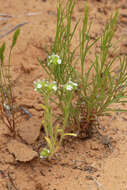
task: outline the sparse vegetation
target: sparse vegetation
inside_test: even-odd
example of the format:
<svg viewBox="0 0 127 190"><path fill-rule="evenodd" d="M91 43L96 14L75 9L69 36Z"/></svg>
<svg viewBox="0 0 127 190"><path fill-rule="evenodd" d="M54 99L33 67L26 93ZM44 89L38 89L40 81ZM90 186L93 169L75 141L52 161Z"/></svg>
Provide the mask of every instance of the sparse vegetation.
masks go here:
<svg viewBox="0 0 127 190"><path fill-rule="evenodd" d="M119 110L110 108L112 104L117 103L126 102L127 97L125 88L127 85L127 62L126 57L122 57L118 55L114 58L109 57L109 51L113 52L116 50L112 46L112 39L115 34L118 14L117 10L115 15L111 17L105 28L103 35L94 40L90 38L90 30L91 26L88 21L88 10L86 2L84 6L84 17L81 30L79 33L79 45L75 49L71 49L71 43L78 26L79 22L78 20L73 29L72 30L71 23L72 13L75 5L75 1L69 0L63 9L61 2L58 3L57 14L56 34L55 37L54 42L49 50L49 55L46 61L48 62L38 59L42 67L48 75L47 82L43 80L35 82L35 90L41 93L44 98L44 105L41 106L45 113L43 124L46 136L45 138L47 142L48 147L41 152L41 157L51 157L59 147L62 141L64 136L69 135L76 136L73 126L77 126L76 131L85 131L89 136L92 129L100 116L108 115L112 111L127 111L125 110ZM100 49L99 53L95 53L95 57L87 71L86 68L86 57L91 49L95 47L96 43L100 43ZM117 78L113 71L113 67L116 60L119 60L119 68L120 72ZM75 65L80 64L81 68L80 72L77 71ZM77 48L80 52L78 59L75 55ZM52 105L56 107L57 112L53 110ZM75 133L67 133L66 130L73 131Z"/></svg>
<svg viewBox="0 0 127 190"><path fill-rule="evenodd" d="M72 30L71 22L73 10L76 2L75 0L69 0L64 8L59 0L57 11L57 16L56 33L54 41L48 51L47 61L38 60L44 70L47 74L47 79L38 80L34 82L34 90L42 94L44 99L44 105L40 105L44 112L44 117L42 122L45 132L45 139L48 145L40 154L40 158L51 158L60 146L65 136L76 136L83 131L89 136L99 117L108 115L113 111L117 111L122 112L127 110L112 109L110 105L123 102L126 103L127 93L126 95L127 77L127 57L118 55L113 58L108 55L112 53L117 49L113 48L112 40L116 30L118 11L116 11L115 15L111 17L109 23L107 23L103 34L94 40L90 36L90 31L91 25L89 22L88 9L86 3L84 5L84 16L81 29L79 32L79 45L74 49L71 48L71 44L75 33L78 28L79 22L79 19ZM10 65L11 59L11 53L16 43L19 33L19 29L14 33L9 55L8 64L4 63L5 42L0 48L0 88L1 100L0 107L1 115L8 128L13 132L15 132L15 110L13 90L13 85L11 79ZM86 58L91 49L95 47L97 42L100 46L99 53L95 53L95 57L86 71ZM116 60L119 61L119 74L116 78L116 75L113 71L113 67ZM80 65L80 72L76 69L76 65ZM80 52L78 58L76 55L76 50Z"/></svg>
<svg viewBox="0 0 127 190"><path fill-rule="evenodd" d="M16 126L15 119L15 110L14 97L13 86L11 78L11 74L10 70L11 64L11 54L14 47L16 43L17 39L19 35L20 30L19 29L14 33L12 43L10 49L8 61L8 63L5 63L4 57L5 47L6 44L4 42L0 48L0 108L1 116L4 122L7 126L11 132L15 132L15 124Z"/></svg>

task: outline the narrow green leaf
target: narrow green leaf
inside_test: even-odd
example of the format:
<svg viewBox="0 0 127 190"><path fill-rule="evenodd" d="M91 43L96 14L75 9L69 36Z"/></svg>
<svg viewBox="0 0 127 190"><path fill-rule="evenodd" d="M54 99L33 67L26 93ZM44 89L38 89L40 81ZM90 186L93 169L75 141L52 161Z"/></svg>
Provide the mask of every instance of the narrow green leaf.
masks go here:
<svg viewBox="0 0 127 190"><path fill-rule="evenodd" d="M13 42L12 40L11 50L15 45L20 32L20 29L17 29L13 36Z"/></svg>
<svg viewBox="0 0 127 190"><path fill-rule="evenodd" d="M4 58L5 44L6 46L5 41L0 48L0 59L2 64L3 64Z"/></svg>

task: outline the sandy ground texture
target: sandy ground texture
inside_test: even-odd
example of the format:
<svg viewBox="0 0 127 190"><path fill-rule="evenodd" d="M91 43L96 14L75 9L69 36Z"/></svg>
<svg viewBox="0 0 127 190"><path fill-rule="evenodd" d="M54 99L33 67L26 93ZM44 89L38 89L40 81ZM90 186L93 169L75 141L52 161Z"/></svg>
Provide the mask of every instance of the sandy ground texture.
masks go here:
<svg viewBox="0 0 127 190"><path fill-rule="evenodd" d="M100 139L96 135L91 139L86 140L82 139L75 139L71 138L66 140L54 159L50 163L39 158L39 153L45 145L44 136L41 124L43 113L40 108L40 104L42 101L42 97L33 91L33 83L36 79L46 77L37 61L37 57L45 59L47 55L45 49L46 45L49 45L53 40L56 28L56 10L57 0L19 0L5 0L1 0L0 13L9 15L10 17L0 17L0 45L5 40L7 46L6 55L8 54L13 32L10 31L21 24L25 24L21 28L21 32L16 46L13 52L11 65L11 70L15 88L16 103L19 108L23 107L32 114L32 118L19 110L16 120L16 128L17 134L15 139L7 135L10 132L0 119L0 190L127 190L127 114L125 113L120 114L116 113L107 118L101 118L99 129L104 136L104 138ZM89 18L93 23L91 31L91 35L93 38L103 33L104 27L113 12L119 7L119 15L118 26L115 39L119 39L127 35L127 0L86 0L89 8ZM83 17L83 12L84 0L78 0L73 15L72 24L74 24L78 18ZM127 43L126 38L120 43L120 50L121 54L126 54L127 50ZM78 43L78 33L75 34L73 47ZM88 64L90 64L92 60L94 52L91 52L91 56L87 58ZM8 58L7 55L5 58L6 62ZM126 105L120 105L125 108L126 108ZM11 33L5 33L9 31Z"/></svg>

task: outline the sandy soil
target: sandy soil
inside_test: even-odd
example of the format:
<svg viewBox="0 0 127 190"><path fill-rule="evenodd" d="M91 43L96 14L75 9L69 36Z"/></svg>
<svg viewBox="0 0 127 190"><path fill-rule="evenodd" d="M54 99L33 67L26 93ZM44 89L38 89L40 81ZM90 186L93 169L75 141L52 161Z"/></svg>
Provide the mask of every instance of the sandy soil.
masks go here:
<svg viewBox="0 0 127 190"><path fill-rule="evenodd" d="M0 20L0 31L1 43L6 40L7 46L6 55L8 55L10 45L13 33L8 34L3 37L1 35L17 25L26 22L28 23L21 27L21 32L16 46L13 52L12 59L12 65L11 69L13 77L15 88L16 104L20 107L22 106L32 114L31 118L20 111L19 112L16 120L17 125L16 126L17 135L15 139L7 135L9 131L0 119L0 190L85 190L127 190L127 132L127 113L120 114L116 113L110 117L101 119L99 128L101 133L105 135L105 140L98 139L96 135L91 139L87 140L81 139L67 139L54 159L50 163L39 158L39 153L45 145L43 131L41 131L41 122L43 113L40 108L40 103L43 101L39 94L35 93L33 89L33 81L39 78L44 78L45 75L37 61L37 57L44 59L46 56L45 47L52 42L54 37L56 24L56 0L33 0L29 1L23 0L22 1L16 0L11 1L9 0L1 0L0 13L11 15L12 17L6 20ZM93 24L91 34L94 37L102 33L106 22L110 19L111 14L115 12L116 8L119 8L119 15L118 28L116 34L115 39L119 39L127 34L127 0L86 0L89 8L89 17ZM78 18L83 16L83 10L84 0L78 0L73 15L73 25ZM126 49L127 43L126 38L120 43L120 51L122 54L126 54L127 48ZM78 34L75 34L73 47L78 42ZM88 65L94 55L91 51L91 55L88 59ZM7 60L8 56L4 58Z"/></svg>

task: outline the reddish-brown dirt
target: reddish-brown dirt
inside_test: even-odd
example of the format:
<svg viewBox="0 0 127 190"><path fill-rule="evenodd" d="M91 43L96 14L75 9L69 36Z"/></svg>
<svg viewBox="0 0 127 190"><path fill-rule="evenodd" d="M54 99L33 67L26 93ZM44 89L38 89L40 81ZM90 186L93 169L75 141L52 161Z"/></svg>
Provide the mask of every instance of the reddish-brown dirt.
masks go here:
<svg viewBox="0 0 127 190"><path fill-rule="evenodd" d="M29 1L23 0L22 1L16 0L1 0L0 13L8 14L14 17L7 20L0 20L0 36L5 33L5 29L9 30L19 24L26 22L29 22L21 27L21 32L17 43L12 55L11 66L12 77L14 82L15 90L16 103L19 107L24 106L24 108L32 114L31 118L22 112L18 112L16 120L16 138L7 135L9 132L6 126L0 119L0 190L127 190L127 123L127 114L123 113L119 114L115 113L108 117L101 118L99 128L100 132L106 137L101 139L95 135L93 138L85 140L84 139L72 138L65 140L62 147L51 162L48 162L39 158L39 153L45 145L43 130L40 132L43 113L40 108L40 104L42 101L42 97L33 90L33 81L40 78L44 78L45 76L41 67L37 61L37 57L44 59L46 58L46 54L45 47L53 41L56 28L56 12L57 0L33 0ZM102 33L105 25L117 8L119 8L119 15L117 31L114 39L117 40L127 35L127 0L87 0L89 11L89 20L93 23L91 31L91 36L95 37ZM72 25L74 24L78 18L82 18L84 2L83 0L78 0L73 15ZM7 50L6 51L5 61L7 61L9 49L13 33L11 33L1 38L0 45L4 41L6 41ZM126 49L127 43L126 38L119 45L121 53L126 54L127 48ZM78 31L74 38L73 46L77 45L78 37ZM87 59L89 65L92 60L94 51L90 53L92 54ZM121 106L127 108L126 104Z"/></svg>

